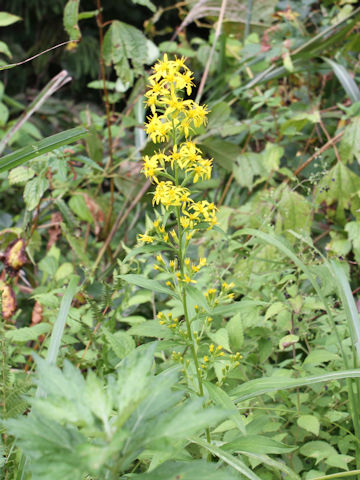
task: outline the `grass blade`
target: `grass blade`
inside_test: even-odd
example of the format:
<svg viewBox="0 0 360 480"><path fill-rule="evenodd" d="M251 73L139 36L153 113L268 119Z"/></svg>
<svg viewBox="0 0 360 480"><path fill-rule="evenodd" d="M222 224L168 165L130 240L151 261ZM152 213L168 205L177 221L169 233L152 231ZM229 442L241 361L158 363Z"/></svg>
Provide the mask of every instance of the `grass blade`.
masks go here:
<svg viewBox="0 0 360 480"><path fill-rule="evenodd" d="M271 377L254 379L246 382L231 392L231 396L237 404L238 403L267 393L305 386L310 386L317 383L327 382L340 379L360 377L360 369L352 369L343 371L326 373L321 375L299 378Z"/></svg>
<svg viewBox="0 0 360 480"><path fill-rule="evenodd" d="M249 469L239 458L235 457L227 452L226 452L212 444L198 438L191 438L192 442L199 445L206 449L214 455L236 470L241 473L250 480L262 480L258 476Z"/></svg>
<svg viewBox="0 0 360 480"><path fill-rule="evenodd" d="M330 65L339 81L343 87L345 91L353 103L354 103L360 100L360 91L352 76L350 74L342 65L326 57L322 57L324 61Z"/></svg>
<svg viewBox="0 0 360 480"><path fill-rule="evenodd" d="M61 302L60 309L52 331L49 348L47 354L46 361L51 364L55 364L56 362L66 322L67 317L69 312L72 300L76 292L79 279L78 275L73 275L70 279L70 281Z"/></svg>
<svg viewBox="0 0 360 480"><path fill-rule="evenodd" d="M0 173L11 169L39 156L74 142L87 136L90 133L83 127L76 127L51 136L41 140L31 145L22 148L0 158Z"/></svg>

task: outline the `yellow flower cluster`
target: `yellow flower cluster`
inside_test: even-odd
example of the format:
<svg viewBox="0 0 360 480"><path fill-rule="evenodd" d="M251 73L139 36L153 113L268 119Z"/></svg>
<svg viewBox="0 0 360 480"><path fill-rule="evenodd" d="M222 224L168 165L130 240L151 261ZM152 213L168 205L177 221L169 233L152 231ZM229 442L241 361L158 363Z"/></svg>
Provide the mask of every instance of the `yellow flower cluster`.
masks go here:
<svg viewBox="0 0 360 480"><path fill-rule="evenodd" d="M151 115L147 117L146 132L154 143L163 142L171 142L171 146L150 156L143 156L143 169L144 175L156 184L153 200L154 205L163 205L166 209L179 207L181 215L180 220L182 228L192 230L198 224L202 222L208 223L210 228L217 223L215 205L206 201L200 201L196 202L190 197L191 193L187 185L211 178L212 168L212 160L203 158L201 151L191 139L190 135L194 129L206 124L208 109L189 99L183 100L184 89L189 96L193 86L193 74L185 64L185 58L176 58L170 61L165 53L163 60L158 61L153 68L153 73L150 77L150 87L146 94L146 103L151 111ZM146 242L151 240L148 236L141 239Z"/></svg>

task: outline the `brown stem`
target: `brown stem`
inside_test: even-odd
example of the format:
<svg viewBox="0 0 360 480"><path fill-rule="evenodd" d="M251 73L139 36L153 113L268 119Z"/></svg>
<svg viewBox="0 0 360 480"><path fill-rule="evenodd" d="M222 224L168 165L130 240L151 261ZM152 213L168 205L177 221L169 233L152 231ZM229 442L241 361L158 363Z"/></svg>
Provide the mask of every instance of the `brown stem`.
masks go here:
<svg viewBox="0 0 360 480"><path fill-rule="evenodd" d="M109 159L106 165L105 170L105 178L108 171L111 170L113 163L113 143L111 129L111 116L109 98L106 82L105 61L104 62L103 47L104 36L103 27L103 20L102 13L101 0L96 0L97 9L99 12L96 18L99 31L99 39L100 47L99 51L100 55L100 59L99 60L105 100L106 116L108 134L109 152ZM113 210L114 198L114 180L112 176L110 178L110 202L104 227L105 232L108 230Z"/></svg>

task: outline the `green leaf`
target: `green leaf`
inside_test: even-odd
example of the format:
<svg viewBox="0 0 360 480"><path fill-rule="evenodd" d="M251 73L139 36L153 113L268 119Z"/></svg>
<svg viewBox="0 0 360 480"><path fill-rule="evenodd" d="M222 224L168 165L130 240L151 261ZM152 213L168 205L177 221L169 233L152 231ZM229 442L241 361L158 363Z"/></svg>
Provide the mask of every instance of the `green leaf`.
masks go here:
<svg viewBox="0 0 360 480"><path fill-rule="evenodd" d="M118 77L127 88L132 85L135 76L142 74L144 65L147 61L148 57L147 40L141 31L134 27L123 22L115 20L105 34L103 46L103 52L106 65L114 64L115 69ZM132 67L130 66L130 60Z"/></svg>
<svg viewBox="0 0 360 480"><path fill-rule="evenodd" d="M218 128L224 124L229 118L231 114L231 109L229 105L225 102L219 102L213 106L209 115L208 122L208 128L210 129L214 128Z"/></svg>
<svg viewBox="0 0 360 480"><path fill-rule="evenodd" d="M297 422L298 426L313 434L317 436L319 435L320 427L320 423L317 417L313 415L302 415L298 418Z"/></svg>
<svg viewBox="0 0 360 480"><path fill-rule="evenodd" d="M348 370L323 374L323 375L299 378L269 377L265 377L248 381L235 389L231 393L231 397L235 398L236 403L268 393L304 386L310 386L317 383L329 382L333 380L348 378L360 378L360 369L357 370Z"/></svg>
<svg viewBox="0 0 360 480"><path fill-rule="evenodd" d="M253 186L255 176L262 176L266 174L265 170L262 163L262 155L252 152L240 154L234 158L233 172L235 180L242 186L247 187L250 191Z"/></svg>
<svg viewBox="0 0 360 480"><path fill-rule="evenodd" d="M300 448L300 453L307 457L316 458L317 463L324 459L325 459L332 455L337 454L336 450L333 446L326 442L318 440L312 441L307 443Z"/></svg>
<svg viewBox="0 0 360 480"><path fill-rule="evenodd" d="M63 19L64 27L69 36L71 41L78 41L81 37L81 33L78 25L79 7L80 0L68 0L65 6L64 10Z"/></svg>
<svg viewBox="0 0 360 480"><path fill-rule="evenodd" d="M11 170L8 175L8 179L11 186L12 185L22 183L23 183L31 179L35 175L35 171L32 168L23 166L19 166Z"/></svg>
<svg viewBox="0 0 360 480"><path fill-rule="evenodd" d="M284 153L284 148L278 145L268 142L267 143L265 149L262 153L263 160L263 164L269 173L272 171L277 171L280 166L280 161Z"/></svg>
<svg viewBox="0 0 360 480"><path fill-rule="evenodd" d="M94 223L94 219L87 205L83 195L81 194L75 194L70 198L69 202L69 206L74 213L82 220L92 224Z"/></svg>
<svg viewBox="0 0 360 480"><path fill-rule="evenodd" d="M205 448L215 456L216 456L235 470L239 472L243 475L250 480L262 480L255 473L251 471L239 457L236 457L221 449L212 444L198 438L191 438L192 442L201 446Z"/></svg>
<svg viewBox="0 0 360 480"><path fill-rule="evenodd" d="M144 6L148 8L154 13L156 12L156 6L149 0L133 0L131 1L135 4L138 4Z"/></svg>
<svg viewBox="0 0 360 480"><path fill-rule="evenodd" d="M0 173L11 169L26 162L27 161L59 148L62 146L70 144L87 136L89 131L82 127L77 127L51 136L41 140L31 145L22 148L14 152L0 158Z"/></svg>
<svg viewBox="0 0 360 480"><path fill-rule="evenodd" d="M11 341L22 343L25 342L37 340L39 336L49 332L51 329L51 325L46 323L42 323L29 327L25 327L13 330L7 331L5 337Z"/></svg>
<svg viewBox="0 0 360 480"><path fill-rule="evenodd" d="M226 326L228 333L230 346L233 352L240 351L243 345L244 341L243 321L240 312L230 319Z"/></svg>
<svg viewBox="0 0 360 480"><path fill-rule="evenodd" d="M77 290L78 286L79 278L76 274L70 277L70 280L63 297L61 303L57 318L54 324L53 329L50 340L50 344L48 350L46 360L49 364L55 364L57 359L66 322L67 317L69 312L72 300Z"/></svg>
<svg viewBox="0 0 360 480"><path fill-rule="evenodd" d="M293 446L289 446L282 443L269 437L258 435L246 435L235 440L227 444L222 448L229 450L233 452L240 451L247 451L252 453L267 454L281 454L290 452L294 451L297 447Z"/></svg>
<svg viewBox="0 0 360 480"><path fill-rule="evenodd" d="M112 333L106 328L102 326L102 332L104 333L105 337L116 356L120 359L122 359L130 353L131 351L135 349L135 343L132 337L126 332L120 331Z"/></svg>
<svg viewBox="0 0 360 480"><path fill-rule="evenodd" d="M354 79L350 73L340 64L326 57L322 57L324 61L330 65L341 84L352 102L353 103L360 101L360 91Z"/></svg>
<svg viewBox="0 0 360 480"><path fill-rule="evenodd" d="M228 141L223 140L219 138L213 137L209 137L197 146L202 150L214 159L215 162L226 170L231 171L233 167L234 162L237 157L241 152L240 148L236 145Z"/></svg>
<svg viewBox="0 0 360 480"><path fill-rule="evenodd" d="M226 328L221 328L216 331L217 332L210 333L212 332L208 332L208 335L211 340L219 346L221 346L226 350L230 352L231 352L231 350L229 342L229 337L228 332Z"/></svg>
<svg viewBox="0 0 360 480"><path fill-rule="evenodd" d="M335 202L337 203L336 215L340 221L345 220L345 215L344 210L350 207L352 195L358 193L360 189L360 177L340 162L337 162L335 166L323 177L318 187L316 195L316 202L319 206L324 201L328 206Z"/></svg>
<svg viewBox="0 0 360 480"><path fill-rule="evenodd" d="M163 293L168 295L172 297L178 297L178 295L169 288L164 286L159 282L155 280L149 279L142 275L132 274L128 274L124 275L120 275L118 276L128 283L141 287L154 292Z"/></svg>
<svg viewBox="0 0 360 480"><path fill-rule="evenodd" d="M295 344L299 341L299 337L295 335L291 334L290 334L281 338L279 342L279 346L280 350L283 350L290 346Z"/></svg>
<svg viewBox="0 0 360 480"><path fill-rule="evenodd" d="M201 460L191 460L193 461L184 462L168 461L150 472L137 475L133 477L136 480L179 480L177 479L186 480L225 480L234 480L238 478L235 474L228 469L218 468L216 464L211 463Z"/></svg>
<svg viewBox="0 0 360 480"><path fill-rule="evenodd" d="M22 20L21 17L6 12L0 11L0 27L3 27L8 26Z"/></svg>
<svg viewBox="0 0 360 480"><path fill-rule="evenodd" d="M278 204L278 213L276 223L277 232L282 231L292 230L297 232L301 232L306 234L310 233L310 230L312 222L312 209L310 204L303 195L301 195L293 191L289 188L285 188L281 196L281 198ZM291 234L285 233L286 238L294 242L298 241Z"/></svg>
<svg viewBox="0 0 360 480"><path fill-rule="evenodd" d="M9 111L5 104L1 103L0 104L0 126L5 126L8 120L9 115Z"/></svg>
<svg viewBox="0 0 360 480"><path fill-rule="evenodd" d="M144 337L163 338L171 338L172 334L166 326L160 325L158 320L149 320L137 325L135 325L126 331L131 335Z"/></svg>
<svg viewBox="0 0 360 480"><path fill-rule="evenodd" d="M35 177L26 183L23 195L26 206L29 211L34 210L38 205L43 195L48 188L49 184L47 178L41 177Z"/></svg>
<svg viewBox="0 0 360 480"><path fill-rule="evenodd" d="M352 162L354 156L360 165L360 117L357 116L352 118L350 123L346 127L340 144L339 151L340 157L343 162Z"/></svg>
<svg viewBox="0 0 360 480"><path fill-rule="evenodd" d="M238 410L233 402L227 393L221 388L209 382L204 382L204 385L209 394L211 400L213 400L214 404L222 407L229 411L229 417L234 423L242 434L246 434L246 428L243 420Z"/></svg>
<svg viewBox="0 0 360 480"><path fill-rule="evenodd" d="M306 358L304 361L304 365L308 364L317 365L321 364L322 363L340 359L340 358L337 354L330 352L326 350L318 349L311 351L310 353Z"/></svg>

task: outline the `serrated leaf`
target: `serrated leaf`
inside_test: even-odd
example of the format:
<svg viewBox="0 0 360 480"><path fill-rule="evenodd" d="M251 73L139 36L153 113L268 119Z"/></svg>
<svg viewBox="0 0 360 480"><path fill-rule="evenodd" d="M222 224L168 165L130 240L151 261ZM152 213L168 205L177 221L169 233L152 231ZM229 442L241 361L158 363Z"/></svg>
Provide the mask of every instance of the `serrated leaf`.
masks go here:
<svg viewBox="0 0 360 480"><path fill-rule="evenodd" d="M263 164L267 170L269 172L278 170L280 166L280 161L284 153L284 148L278 145L268 142L266 145L265 149L262 153L263 160Z"/></svg>
<svg viewBox="0 0 360 480"><path fill-rule="evenodd" d="M5 337L11 341L17 342L21 343L30 341L37 340L39 336L49 332L51 329L51 325L46 323L42 323L29 327L25 327L13 330L6 331Z"/></svg>
<svg viewBox="0 0 360 480"><path fill-rule="evenodd" d="M171 296L172 297L178 297L176 293L169 288L164 286L159 282L155 280L149 279L142 275L132 274L127 274L118 276L127 282L154 292L163 293Z"/></svg>
<svg viewBox="0 0 360 480"><path fill-rule="evenodd" d="M43 177L35 177L26 183L23 195L26 206L29 211L34 210L38 205L43 195L48 188L49 187L49 183L47 179Z"/></svg>
<svg viewBox="0 0 360 480"><path fill-rule="evenodd" d="M163 338L171 338L172 334L166 326L160 325L158 320L148 320L132 327L126 331L131 335L144 337Z"/></svg>
<svg viewBox="0 0 360 480"><path fill-rule="evenodd" d="M265 321L274 316L275 316L282 311L287 309L287 307L285 303L281 302L275 302L267 309L264 320L266 320Z"/></svg>
<svg viewBox="0 0 360 480"><path fill-rule="evenodd" d="M317 436L319 435L320 427L320 423L317 417L313 415L302 415L298 418L297 422L298 426L313 434Z"/></svg>
<svg viewBox="0 0 360 480"><path fill-rule="evenodd" d="M112 22L110 27L105 34L103 46L103 52L106 65L114 64L118 77L124 84L132 85L135 76L142 74L144 64L147 62L147 40L141 31L131 25L116 20ZM131 60L131 67L129 62Z"/></svg>
<svg viewBox="0 0 360 480"><path fill-rule="evenodd" d="M23 183L31 179L35 175L35 171L32 168L23 166L19 166L11 170L8 175L8 179L10 184L12 185L16 184Z"/></svg>
<svg viewBox="0 0 360 480"><path fill-rule="evenodd" d="M132 337L128 333L121 331L116 332L112 333L106 328L102 326L102 332L104 333L105 337L116 356L120 359L125 358L131 351L135 349L135 343Z"/></svg>
<svg viewBox="0 0 360 480"><path fill-rule="evenodd" d="M229 337L228 332L226 328L221 328L216 331L216 332L212 333L208 332L208 335L211 340L219 346L221 346L226 350L230 352L231 352L231 350L229 342Z"/></svg>
<svg viewBox="0 0 360 480"><path fill-rule="evenodd" d="M247 152L249 153L238 154L234 159L233 172L235 180L242 186L246 187L250 190L252 189L255 176L262 176L266 174L266 171L263 165L262 161L263 159L262 154L258 154L253 152Z"/></svg>

